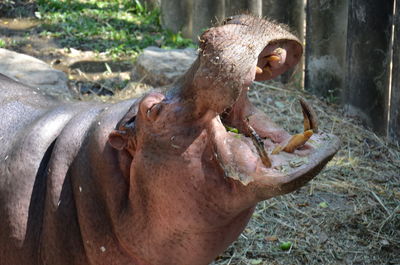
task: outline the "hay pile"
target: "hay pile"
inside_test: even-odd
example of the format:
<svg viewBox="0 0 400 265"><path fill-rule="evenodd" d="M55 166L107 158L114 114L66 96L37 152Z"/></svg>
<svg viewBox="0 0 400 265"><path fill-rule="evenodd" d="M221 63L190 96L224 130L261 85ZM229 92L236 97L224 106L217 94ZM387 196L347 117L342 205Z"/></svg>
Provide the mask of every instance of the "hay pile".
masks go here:
<svg viewBox="0 0 400 265"><path fill-rule="evenodd" d="M360 122L344 115L338 106L329 106L316 98L299 91L286 89L276 84L256 84L250 93L253 102L267 113L277 123L292 133L303 131L302 116L298 100L299 96L305 97L314 108L319 118L321 130L338 135L342 142L341 150L320 174L302 189L290 194L259 203L251 221L238 240L212 264L214 265L243 264L319 264L400 264L400 147L390 146L378 136L362 127ZM285 251L281 249L281 242L292 242L290 249Z"/></svg>

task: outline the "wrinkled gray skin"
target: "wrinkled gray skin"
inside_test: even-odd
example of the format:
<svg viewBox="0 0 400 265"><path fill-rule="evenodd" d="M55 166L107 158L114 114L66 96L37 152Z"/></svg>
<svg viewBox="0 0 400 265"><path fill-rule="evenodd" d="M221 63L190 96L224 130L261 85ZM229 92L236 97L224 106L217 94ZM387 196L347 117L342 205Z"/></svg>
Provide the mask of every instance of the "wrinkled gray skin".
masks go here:
<svg viewBox="0 0 400 265"><path fill-rule="evenodd" d="M55 265L87 264L186 265L207 264L234 241L245 227L257 202L295 190L314 177L332 157L339 147L338 138L322 133L314 134L310 143L289 154L284 152L270 156L272 167L265 167L242 122L246 118L263 140L268 155L277 144L285 144L291 136L250 103L247 97L247 89L253 80L266 80L280 74L296 64L301 57L302 48L298 40L281 26L256 18L242 16L229 19L222 25L208 30L201 36L199 57L188 72L165 94L151 93L138 100L133 99L114 104L105 104L81 102L62 102L0 75L0 264L48 264ZM278 55L280 60L268 63L265 58L274 53L279 46L287 52ZM237 128L244 134L240 137L225 130L223 123ZM289 162L300 157L307 163L295 168L288 167ZM263 69L267 65L271 71L256 74L256 65Z"/></svg>

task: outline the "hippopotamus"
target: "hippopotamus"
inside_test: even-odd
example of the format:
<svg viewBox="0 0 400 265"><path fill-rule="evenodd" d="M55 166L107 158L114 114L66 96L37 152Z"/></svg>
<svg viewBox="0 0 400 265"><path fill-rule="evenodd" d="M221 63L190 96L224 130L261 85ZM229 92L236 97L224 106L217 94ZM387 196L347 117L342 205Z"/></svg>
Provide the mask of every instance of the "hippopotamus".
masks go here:
<svg viewBox="0 0 400 265"><path fill-rule="evenodd" d="M1 75L0 80L0 264L63 265L103 264L166 265L207 265L233 242L244 229L258 202L296 190L317 175L339 148L339 138L318 130L318 121L312 108L306 101L301 100L304 117L304 131L292 136L251 103L247 95L253 81L269 80L298 64L303 52L302 44L285 27L260 18L244 15L228 18L222 23L207 30L200 36L198 57L188 71L168 89L151 91L140 98L121 101L117 103L73 102L55 98ZM302 164L293 165L300 158Z"/></svg>

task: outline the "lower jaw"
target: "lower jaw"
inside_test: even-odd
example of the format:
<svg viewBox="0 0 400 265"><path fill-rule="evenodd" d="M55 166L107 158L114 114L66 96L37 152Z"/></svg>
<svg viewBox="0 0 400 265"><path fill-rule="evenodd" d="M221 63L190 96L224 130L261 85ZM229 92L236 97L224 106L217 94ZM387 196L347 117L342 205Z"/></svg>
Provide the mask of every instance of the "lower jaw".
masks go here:
<svg viewBox="0 0 400 265"><path fill-rule="evenodd" d="M323 154L318 152L321 147L330 143L330 135L322 133L319 134L311 132L312 136L304 140L306 132L290 137L284 141L273 141L269 138L254 140L256 131L248 133L242 133L238 131L221 121L219 115L217 118L219 125L216 129L222 131L218 134L223 134L223 145L217 145L220 150L218 153L221 165L225 171L227 176L239 180L246 185L254 180L252 176L263 174L274 175L284 175L289 174L298 168L311 163L310 158L316 152L323 156ZM311 129L318 130L315 114L312 110L310 106L302 106L303 112L307 126L316 126ZM291 149L284 150L285 148L294 137L300 138L301 141ZM260 152L260 145L268 158L269 162L265 162Z"/></svg>

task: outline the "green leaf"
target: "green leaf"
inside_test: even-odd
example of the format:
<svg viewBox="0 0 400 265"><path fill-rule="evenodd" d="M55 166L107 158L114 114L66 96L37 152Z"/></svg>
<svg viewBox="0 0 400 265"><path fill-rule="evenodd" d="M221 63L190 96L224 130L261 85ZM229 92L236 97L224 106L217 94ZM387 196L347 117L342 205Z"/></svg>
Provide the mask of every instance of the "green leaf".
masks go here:
<svg viewBox="0 0 400 265"><path fill-rule="evenodd" d="M139 13L143 13L144 12L144 8L142 4L141 4L139 0L135 0L135 4L137 9L139 12Z"/></svg>
<svg viewBox="0 0 400 265"><path fill-rule="evenodd" d="M233 127L225 126L227 130L228 131L234 133L239 134L239 130L238 129Z"/></svg>
<svg viewBox="0 0 400 265"><path fill-rule="evenodd" d="M290 249L292 245L292 242L288 241L286 242L282 242L280 245L281 250L282 250L286 251Z"/></svg>
<svg viewBox="0 0 400 265"><path fill-rule="evenodd" d="M326 202L321 202L320 204L319 202L319 207L324 208L328 208L329 206L330 205Z"/></svg>
<svg viewBox="0 0 400 265"><path fill-rule="evenodd" d="M250 262L250 264L255 265L261 264L262 263L262 259L252 259Z"/></svg>

